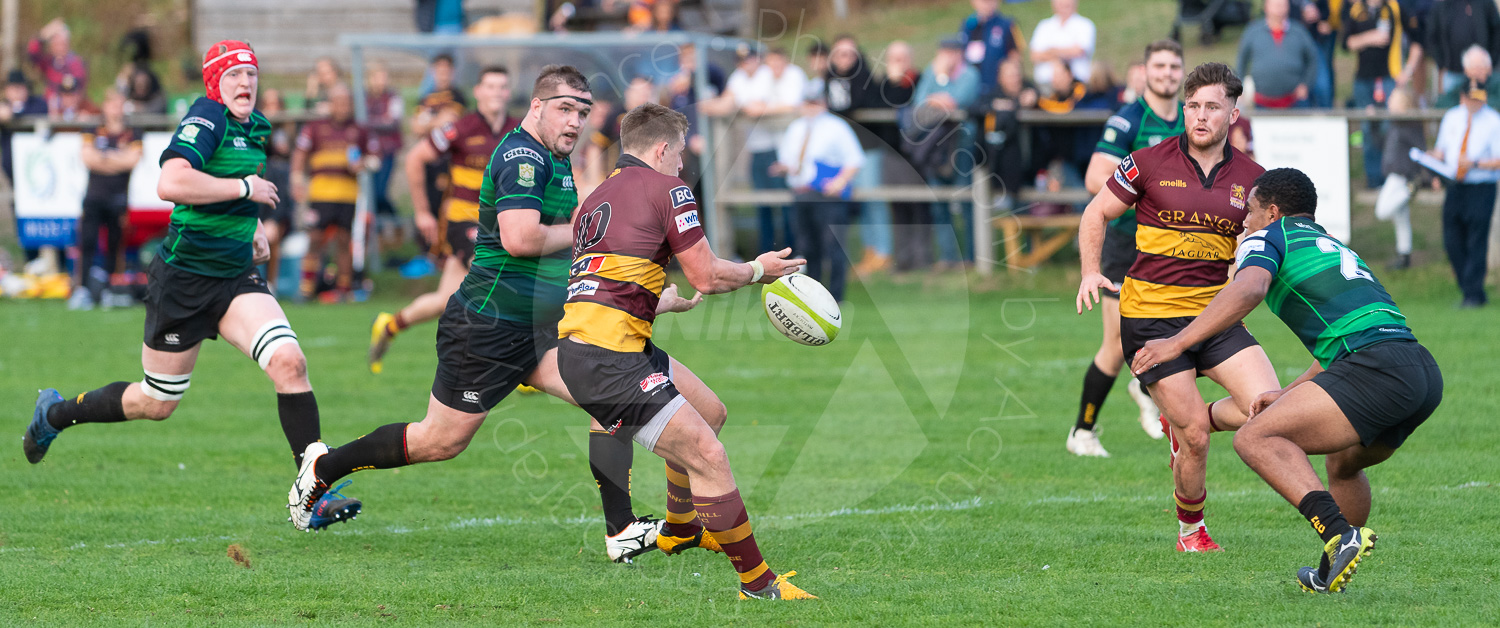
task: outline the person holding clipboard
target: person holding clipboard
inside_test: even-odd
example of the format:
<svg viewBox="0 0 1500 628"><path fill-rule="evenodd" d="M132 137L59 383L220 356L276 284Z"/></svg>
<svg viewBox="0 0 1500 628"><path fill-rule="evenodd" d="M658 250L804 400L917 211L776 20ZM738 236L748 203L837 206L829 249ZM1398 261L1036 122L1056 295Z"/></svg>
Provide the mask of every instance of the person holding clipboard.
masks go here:
<svg viewBox="0 0 1500 628"><path fill-rule="evenodd" d="M793 228L799 255L807 260L806 274L826 286L836 300L843 301L848 260L839 243L846 239L849 224L852 220L852 181L864 162L864 153L854 131L845 120L828 112L826 98L822 89L809 89L804 94L800 117L790 124L778 147L777 162L770 167L771 176L785 175L795 195Z"/></svg>
<svg viewBox="0 0 1500 628"><path fill-rule="evenodd" d="M1443 242L1463 297L1458 307L1466 309L1482 307L1488 302L1484 286L1489 235L1500 177L1500 113L1488 105L1484 82L1471 79L1457 106L1447 111L1440 124L1434 149L1425 155L1414 151L1412 158L1445 178L1447 191L1443 206Z"/></svg>

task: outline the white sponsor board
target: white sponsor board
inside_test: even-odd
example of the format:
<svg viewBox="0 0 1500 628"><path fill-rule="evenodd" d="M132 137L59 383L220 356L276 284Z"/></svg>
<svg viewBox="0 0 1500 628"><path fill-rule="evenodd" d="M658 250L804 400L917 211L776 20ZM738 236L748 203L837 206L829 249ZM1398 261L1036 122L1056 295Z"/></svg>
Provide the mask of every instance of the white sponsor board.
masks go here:
<svg viewBox="0 0 1500 628"><path fill-rule="evenodd" d="M142 159L133 170L128 195L128 205L133 210L172 210L175 204L160 200L157 194L157 186L161 171L159 160L172 138L172 132L148 132L143 134L143 146Z"/></svg>
<svg viewBox="0 0 1500 628"><path fill-rule="evenodd" d="M1312 180L1319 193L1315 221L1341 242L1348 243L1351 233L1350 210L1351 201L1349 147L1349 126L1346 118L1326 116L1290 117L1264 116L1251 119L1256 160L1267 169L1286 167L1299 169Z"/></svg>
<svg viewBox="0 0 1500 628"><path fill-rule="evenodd" d="M19 218L78 218L81 214L82 201L86 189L88 173L81 160L81 136L76 133L61 133L46 137L36 133L14 133L12 140L15 174L16 213Z"/></svg>

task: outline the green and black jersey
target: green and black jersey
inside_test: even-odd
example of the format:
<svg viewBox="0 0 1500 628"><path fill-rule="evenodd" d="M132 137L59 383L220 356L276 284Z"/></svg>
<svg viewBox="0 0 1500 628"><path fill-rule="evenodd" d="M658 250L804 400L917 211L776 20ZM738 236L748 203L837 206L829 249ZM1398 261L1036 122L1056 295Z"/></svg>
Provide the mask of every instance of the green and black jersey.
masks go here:
<svg viewBox="0 0 1500 628"><path fill-rule="evenodd" d="M1177 116L1170 122L1159 118L1141 96L1120 109L1107 120L1102 136L1095 148L1095 152L1105 153L1121 160L1135 151L1157 145L1163 140L1183 134L1185 130L1181 104L1177 107ZM1136 225L1135 211L1133 207L1109 224L1113 227L1133 237Z"/></svg>
<svg viewBox="0 0 1500 628"><path fill-rule="evenodd" d="M1262 230L1247 236L1239 248L1237 265L1240 270L1258 266L1272 273L1273 279L1265 300L1271 310L1287 324L1325 369L1333 362L1372 344L1393 339L1415 340L1403 314L1366 264L1352 251L1309 218L1295 216L1284 218Z"/></svg>
<svg viewBox="0 0 1500 628"><path fill-rule="evenodd" d="M480 190L479 231L471 268L458 293L464 304L471 311L499 319L538 326L555 324L562 316L572 255L568 247L540 257L516 257L507 252L503 246L497 224L498 212L514 210L537 211L543 226L566 224L579 201L569 159L557 157L524 129L518 127L505 136L491 155Z"/></svg>
<svg viewBox="0 0 1500 628"><path fill-rule="evenodd" d="M169 228L159 253L164 262L180 269L205 276L225 278L236 277L251 267L253 256L252 243L260 211L256 203L247 198L202 205L177 205L172 212ZM161 164L173 158L186 159L192 167L215 177L236 179L261 172L266 159L266 148L272 127L260 112L253 110L248 121L240 122L230 116L226 105L201 97L188 110L160 159Z"/></svg>

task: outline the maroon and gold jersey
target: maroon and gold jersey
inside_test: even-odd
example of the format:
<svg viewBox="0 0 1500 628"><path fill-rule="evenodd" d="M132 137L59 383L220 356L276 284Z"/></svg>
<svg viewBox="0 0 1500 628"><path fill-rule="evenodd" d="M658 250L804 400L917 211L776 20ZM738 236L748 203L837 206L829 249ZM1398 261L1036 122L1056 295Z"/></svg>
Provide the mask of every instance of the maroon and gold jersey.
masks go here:
<svg viewBox="0 0 1500 628"><path fill-rule="evenodd" d="M1235 256L1236 238L1243 230L1249 189L1265 169L1226 142L1224 158L1206 175L1188 153L1186 134L1132 153L1121 162L1106 186L1118 199L1137 208L1136 246L1139 252L1124 281L1120 297L1120 316L1132 318L1164 318L1198 316L1228 280L1228 273Z"/></svg>
<svg viewBox="0 0 1500 628"><path fill-rule="evenodd" d="M331 120L314 120L305 124L296 139L296 147L308 154L307 167L312 171L308 189L308 199L313 202L354 204L358 196L359 188L354 169L358 164L351 162L351 157L377 153L379 148L372 136L352 120L344 123L337 123Z"/></svg>
<svg viewBox="0 0 1500 628"><path fill-rule="evenodd" d="M444 216L450 222L477 222L479 218L479 200L485 172L492 154L504 136L518 125L521 120L506 117L499 132L495 132L486 119L477 112L471 112L455 122L447 124L433 130L425 140L440 154L450 157L450 183L444 202Z"/></svg>
<svg viewBox="0 0 1500 628"><path fill-rule="evenodd" d="M697 205L690 187L677 177L661 174L633 156L623 154L612 173L584 202L575 221L573 254L568 295L559 329L560 338L574 337L593 345L620 352L640 352L651 335L656 307L665 284L667 264L672 255L683 252L704 238Z"/></svg>

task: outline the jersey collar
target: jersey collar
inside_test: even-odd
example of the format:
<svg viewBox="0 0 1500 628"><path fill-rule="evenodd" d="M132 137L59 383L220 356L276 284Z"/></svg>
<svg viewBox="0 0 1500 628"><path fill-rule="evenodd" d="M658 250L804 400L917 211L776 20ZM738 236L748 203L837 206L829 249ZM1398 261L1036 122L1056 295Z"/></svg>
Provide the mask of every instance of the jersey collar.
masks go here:
<svg viewBox="0 0 1500 628"><path fill-rule="evenodd" d="M616 169L621 169L627 167L642 167L650 169L651 166L633 155L622 153L615 166Z"/></svg>
<svg viewBox="0 0 1500 628"><path fill-rule="evenodd" d="M1171 128L1175 126L1179 123L1183 123L1185 128L1185 122L1183 114L1183 107L1180 100L1177 108L1177 116L1173 121L1169 122L1157 115L1143 95L1137 97L1137 101L1146 113L1146 115L1157 120L1165 126Z"/></svg>
<svg viewBox="0 0 1500 628"><path fill-rule="evenodd" d="M1205 175L1197 161L1191 156L1186 131L1179 138L1178 142L1180 151L1185 159L1192 165L1202 185L1206 189L1212 188L1218 174L1234 157L1232 148L1226 138L1223 153L1223 158Z"/></svg>

